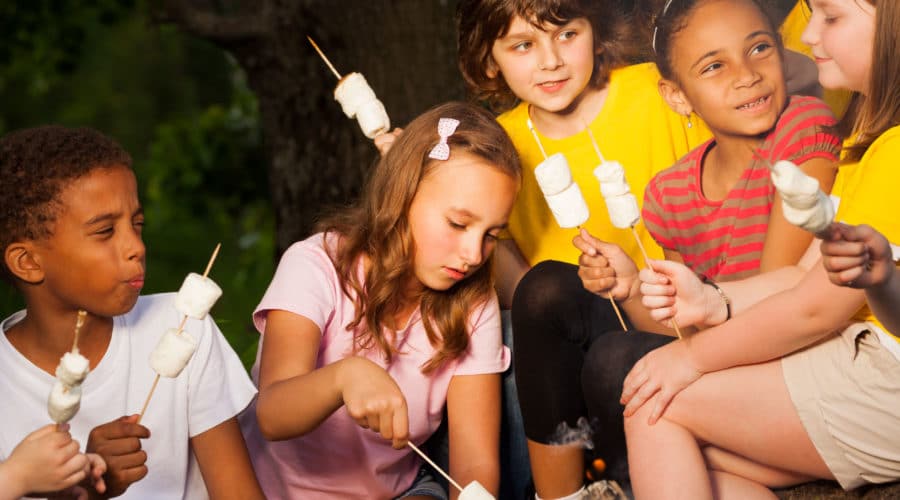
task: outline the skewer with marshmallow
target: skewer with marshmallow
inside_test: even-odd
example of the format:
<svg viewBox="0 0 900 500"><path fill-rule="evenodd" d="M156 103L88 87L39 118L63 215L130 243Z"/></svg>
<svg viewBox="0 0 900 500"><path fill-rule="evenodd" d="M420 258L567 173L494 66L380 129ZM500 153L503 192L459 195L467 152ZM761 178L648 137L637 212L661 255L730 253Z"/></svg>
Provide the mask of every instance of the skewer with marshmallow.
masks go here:
<svg viewBox="0 0 900 500"><path fill-rule="evenodd" d="M600 185L600 189L608 210L611 221L615 227L622 229L630 229L636 241L648 268L654 270L635 226L640 221L640 211L637 201L626 180L623 166L617 161L606 161L602 154L589 126L586 129L596 153L602 163L593 172ZM679 326L673 318L672 325L679 339L684 338Z"/></svg>
<svg viewBox="0 0 900 500"><path fill-rule="evenodd" d="M785 160L780 160L771 166L771 178L782 200L783 214L786 220L803 229L815 234L824 231L831 223L834 218L835 212L833 204L829 196L820 189L818 180L807 175L792 162Z"/></svg>
<svg viewBox="0 0 900 500"><path fill-rule="evenodd" d="M81 385L89 371L89 361L79 353L78 344L80 331L85 321L86 311L80 309L77 315L73 345L72 349L61 357L60 362L56 369L56 379L48 399L48 413L52 420L58 424L64 424L73 418L80 408L81 396Z"/></svg>
<svg viewBox="0 0 900 500"><path fill-rule="evenodd" d="M527 119L527 125L533 136L543 157L544 161L537 165L534 171L537 182L559 226L563 228L580 228L589 218L589 209L578 185L573 180L569 166L565 157L562 153L556 153L548 157L530 119ZM627 327L615 301L610 294L609 299L624 331L628 331Z"/></svg>
<svg viewBox="0 0 900 500"><path fill-rule="evenodd" d="M365 136L373 140L377 136L390 130L390 120L384 106L375 94L361 73L353 72L343 76L337 71L311 37L307 36L307 39L331 71L339 81L334 92L334 97L341 105L343 111L348 118L356 118Z"/></svg>
<svg viewBox="0 0 900 500"><path fill-rule="evenodd" d="M446 479L453 486L461 492L457 500L495 500L495 497L482 486L478 481L474 480L464 488L435 463L423 452L415 445L411 442L407 442L408 446L412 449Z"/></svg>
<svg viewBox="0 0 900 500"><path fill-rule="evenodd" d="M222 294L222 290L214 281L207 277L222 245L218 243L202 276L196 273L189 273L185 279L175 298L175 308L184 315L179 327L167 330L150 355L150 366L157 374L138 418L138 424L145 412L161 376L169 378L176 378L187 365L197 347L197 342L184 328L188 318L203 319Z"/></svg>

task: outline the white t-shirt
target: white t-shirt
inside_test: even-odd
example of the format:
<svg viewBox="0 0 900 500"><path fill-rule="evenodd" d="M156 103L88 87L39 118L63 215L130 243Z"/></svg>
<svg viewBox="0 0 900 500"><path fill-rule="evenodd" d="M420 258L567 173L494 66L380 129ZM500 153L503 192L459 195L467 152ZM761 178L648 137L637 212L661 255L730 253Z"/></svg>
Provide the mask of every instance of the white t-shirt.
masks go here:
<svg viewBox="0 0 900 500"><path fill-rule="evenodd" d="M120 499L204 499L208 497L200 472L189 445L189 439L236 415L249 404L256 391L240 361L208 315L204 320L189 319L185 328L199 345L188 365L177 378L161 378L140 424L151 430L151 437L142 441L142 448L147 454L148 476L130 486ZM174 293L141 296L130 313L114 318L114 326L108 350L83 383L81 409L70 422L72 436L85 448L90 431L95 427L123 416L139 413L156 375L149 363L149 356L164 332L179 325L183 318L174 307ZM5 334L0 336L0 397L4 407L0 436L0 460L5 460L20 441L35 429L52 422L47 412L47 402L55 377L34 365L11 345ZM20 311L0 322L0 328L4 332L25 317L25 311Z"/></svg>

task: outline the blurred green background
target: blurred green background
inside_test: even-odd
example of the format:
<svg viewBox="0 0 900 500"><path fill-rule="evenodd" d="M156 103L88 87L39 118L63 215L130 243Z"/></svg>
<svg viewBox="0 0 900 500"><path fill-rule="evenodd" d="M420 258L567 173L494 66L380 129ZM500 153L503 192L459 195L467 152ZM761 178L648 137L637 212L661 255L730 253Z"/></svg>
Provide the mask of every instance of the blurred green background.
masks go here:
<svg viewBox="0 0 900 500"><path fill-rule="evenodd" d="M4 107L0 116L0 133L26 127L52 123L93 127L117 139L133 156L146 215L144 238L149 255L145 293L177 290L188 271L202 272L217 242L223 246L210 275L225 291L211 313L247 367L254 359L258 337L249 319L274 271L274 222L270 205L256 99L246 86L243 72L220 48L170 27L151 23L145 3L133 0L91 0L79 2L56 0L3 1L0 7L0 93ZM0 281L0 312L5 317L23 306L12 286Z"/></svg>

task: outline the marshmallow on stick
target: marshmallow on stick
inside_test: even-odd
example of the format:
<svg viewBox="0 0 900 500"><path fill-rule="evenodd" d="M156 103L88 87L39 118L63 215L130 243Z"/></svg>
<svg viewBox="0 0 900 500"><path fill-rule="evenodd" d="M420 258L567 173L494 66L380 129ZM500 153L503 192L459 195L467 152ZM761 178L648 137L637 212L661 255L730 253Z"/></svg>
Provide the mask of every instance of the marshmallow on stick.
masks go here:
<svg viewBox="0 0 900 500"><path fill-rule="evenodd" d="M424 460L429 464L449 482L453 486L461 492L458 498L460 500L496 500L494 496L489 492L477 481L472 481L464 488L435 463L423 452L415 445L411 442L407 442L408 446L412 449Z"/></svg>
<svg viewBox="0 0 900 500"><path fill-rule="evenodd" d="M815 234L825 230L831 223L835 215L834 206L829 196L820 190L818 180L807 175L792 162L785 160L780 160L772 166L771 176L773 183L782 199L783 214L786 220L799 227Z"/></svg>
<svg viewBox="0 0 900 500"><path fill-rule="evenodd" d="M630 229L649 269L653 270L649 257L635 228L640 219L640 210L635 196L631 192L625 177L624 169L620 163L615 161L606 161L602 154L589 126L585 127L601 163L593 172L600 185L601 193L606 203L611 221L615 227L622 229ZM672 325L679 339L683 338L679 325L672 319Z"/></svg>
<svg viewBox="0 0 900 500"><path fill-rule="evenodd" d="M189 273L175 297L175 308L184 315L178 327L167 330L151 353L149 358L151 367L157 374L139 416L138 423L145 412L161 376L169 378L176 378L187 365L197 347L197 343L189 333L183 330L188 318L203 319L222 294L221 288L207 276L222 245L218 244L214 250L203 274Z"/></svg>
<svg viewBox="0 0 900 500"><path fill-rule="evenodd" d="M334 92L334 97L341 105L343 111L348 118L356 118L364 134L371 139L390 130L390 121L384 106L375 94L361 73L354 72L341 76L310 36L306 37L316 51L339 81Z"/></svg>
<svg viewBox="0 0 900 500"><path fill-rule="evenodd" d="M76 321L74 340L72 350L63 355L56 370L57 379L48 398L48 413L52 420L58 424L62 424L71 420L80 408L81 394L81 385L89 371L89 360L80 354L77 346L81 327L83 326L87 311L79 310Z"/></svg>

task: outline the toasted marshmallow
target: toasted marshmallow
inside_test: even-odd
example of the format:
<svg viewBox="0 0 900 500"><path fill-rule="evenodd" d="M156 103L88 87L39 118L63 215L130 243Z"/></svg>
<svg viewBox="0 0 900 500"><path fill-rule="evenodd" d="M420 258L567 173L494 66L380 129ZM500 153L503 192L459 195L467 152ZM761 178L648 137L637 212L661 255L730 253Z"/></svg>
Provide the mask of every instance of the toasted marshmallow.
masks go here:
<svg viewBox="0 0 900 500"><path fill-rule="evenodd" d="M169 329L162 337L153 351L150 356L150 364L153 370L163 377L173 378L178 376L190 360L197 346L191 335L186 332L180 332L176 329Z"/></svg>
<svg viewBox="0 0 900 500"><path fill-rule="evenodd" d="M72 419L79 409L81 400L81 388L79 384L68 388L61 382L57 380L54 384L48 399L48 414L53 421L59 424L65 423Z"/></svg>
<svg viewBox="0 0 900 500"><path fill-rule="evenodd" d="M357 111L356 117L360 127L366 137L373 139L378 135L386 132L390 130L390 119L382 102L376 99L363 103Z"/></svg>
<svg viewBox="0 0 900 500"><path fill-rule="evenodd" d="M89 371L89 361L83 356L74 352L67 352L62 357L59 364L56 369L56 376L59 382L65 386L70 387L81 384L86 377Z"/></svg>
<svg viewBox="0 0 900 500"><path fill-rule="evenodd" d="M377 97L361 73L353 72L345 75L338 84L334 92L334 97L341 105L343 111L348 118L355 118L358 111L364 103L371 101L377 101Z"/></svg>

